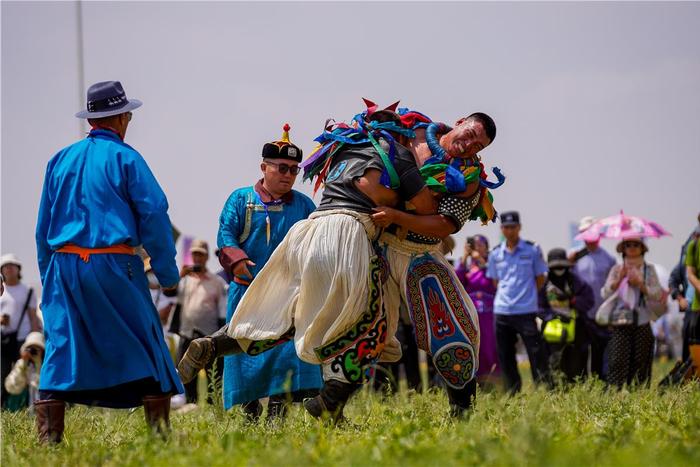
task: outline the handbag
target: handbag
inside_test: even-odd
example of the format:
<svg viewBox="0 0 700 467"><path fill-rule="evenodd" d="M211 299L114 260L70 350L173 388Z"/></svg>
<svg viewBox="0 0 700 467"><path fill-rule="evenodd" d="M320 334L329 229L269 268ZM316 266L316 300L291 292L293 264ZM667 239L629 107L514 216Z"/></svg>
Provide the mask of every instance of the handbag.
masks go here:
<svg viewBox="0 0 700 467"><path fill-rule="evenodd" d="M18 333L27 311L33 292L33 288L30 288L19 320L15 331L4 333L1 336L0 342L3 353L9 352L13 357L13 361L18 356L19 350Z"/></svg>
<svg viewBox="0 0 700 467"><path fill-rule="evenodd" d="M611 321L611 317L613 310L617 307L618 297L616 293L612 293L607 299L605 299L596 312L595 317L595 321L598 325L605 326L609 326Z"/></svg>
<svg viewBox="0 0 700 467"><path fill-rule="evenodd" d="M656 314L654 310L661 306L665 309L665 301L663 304L653 301L649 302L646 296L640 292L637 300L632 289L628 285L627 278L623 278L617 290L617 291L605 300L597 310L595 319L596 323L602 326L612 326L616 327L621 326L636 325L638 321L638 306L647 307L652 314ZM644 262L643 273L643 279L646 283L649 273L648 266Z"/></svg>

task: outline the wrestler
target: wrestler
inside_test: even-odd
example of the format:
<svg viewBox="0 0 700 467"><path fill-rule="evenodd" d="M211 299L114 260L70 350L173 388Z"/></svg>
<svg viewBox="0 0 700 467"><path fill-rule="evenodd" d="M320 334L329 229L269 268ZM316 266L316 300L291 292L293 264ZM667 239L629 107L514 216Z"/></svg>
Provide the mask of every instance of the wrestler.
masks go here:
<svg viewBox="0 0 700 467"><path fill-rule="evenodd" d="M454 129L433 124L428 118L416 112L402 115L403 121L414 128L416 136L406 143L424 172L435 175L437 171L424 171L429 164L437 165L448 159L460 159L454 166L463 165L462 161L471 161L473 170L465 171L464 184L453 183L453 191L462 190L442 197L439 203L438 214L431 216L417 216L401 210L385 207L377 208L372 218L378 226L386 228L378 241L389 264L390 275L384 286L385 303L388 309L399 308L401 301L406 305L412 322L418 347L432 356L435 367L445 382L452 416L461 416L471 405L476 389L475 374L477 369L479 339L478 318L474 306L439 247L441 239L460 230L467 220L477 217L475 213L478 204L480 211L478 217L489 219L485 211L491 211L489 194L481 183L483 166L477 163L477 152L488 146L495 137L496 128L491 118L480 112L458 121ZM435 129L442 129L442 135L437 140ZM450 187L442 186L441 192L448 192ZM486 183L492 188L498 185ZM399 228L409 229L407 233Z"/></svg>
<svg viewBox="0 0 700 467"><path fill-rule="evenodd" d="M386 109L366 115L367 128L337 151L331 161L320 206L309 218L294 225L247 290L233 314L230 325L211 336L194 340L178 365L182 381L187 382L214 357L243 352L255 355L293 338L297 354L303 361L322 365L324 385L319 396L304 404L308 411L317 417L329 412L337 421L349 396L362 383L364 366L377 360L387 346L387 322L398 320L398 316L387 317L382 301L382 262L375 252L373 243L380 234L370 216L376 206L395 206L402 201L409 201L419 214L436 212L436 200L424 183L411 152L394 140L403 130L396 114Z"/></svg>

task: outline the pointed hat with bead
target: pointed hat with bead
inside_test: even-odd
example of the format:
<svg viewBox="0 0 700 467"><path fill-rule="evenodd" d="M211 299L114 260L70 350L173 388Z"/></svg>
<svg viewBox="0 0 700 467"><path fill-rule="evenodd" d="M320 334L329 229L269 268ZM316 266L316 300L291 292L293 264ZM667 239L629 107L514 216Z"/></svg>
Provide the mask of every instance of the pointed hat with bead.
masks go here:
<svg viewBox="0 0 700 467"><path fill-rule="evenodd" d="M289 159L298 162L302 162L302 150L297 146L290 142L289 135L290 126L288 123L283 126L283 134L281 140L271 142L264 145L262 151L262 158L279 159Z"/></svg>

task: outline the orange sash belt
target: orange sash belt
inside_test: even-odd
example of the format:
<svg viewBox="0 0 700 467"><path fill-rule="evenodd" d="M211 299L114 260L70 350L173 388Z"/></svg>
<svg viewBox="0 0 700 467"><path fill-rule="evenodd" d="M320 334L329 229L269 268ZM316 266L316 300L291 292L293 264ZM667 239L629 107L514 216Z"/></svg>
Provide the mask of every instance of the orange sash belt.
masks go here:
<svg viewBox="0 0 700 467"><path fill-rule="evenodd" d="M75 254L79 255L82 260L87 263L89 260L91 254L122 254L135 255L135 248L125 244L120 244L107 247L99 248L86 248L75 245L66 245L56 250L57 252Z"/></svg>

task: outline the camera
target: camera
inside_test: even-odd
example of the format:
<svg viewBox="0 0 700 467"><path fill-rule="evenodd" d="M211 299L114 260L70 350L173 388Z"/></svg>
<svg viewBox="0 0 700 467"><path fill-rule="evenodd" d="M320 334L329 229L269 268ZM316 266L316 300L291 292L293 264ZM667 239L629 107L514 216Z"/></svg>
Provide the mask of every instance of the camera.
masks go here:
<svg viewBox="0 0 700 467"><path fill-rule="evenodd" d="M191 268L192 272L202 272L204 269L204 267L200 265L192 265Z"/></svg>
<svg viewBox="0 0 700 467"><path fill-rule="evenodd" d="M33 357L35 357L39 355L39 349L35 347L29 347L27 350L28 353Z"/></svg>

